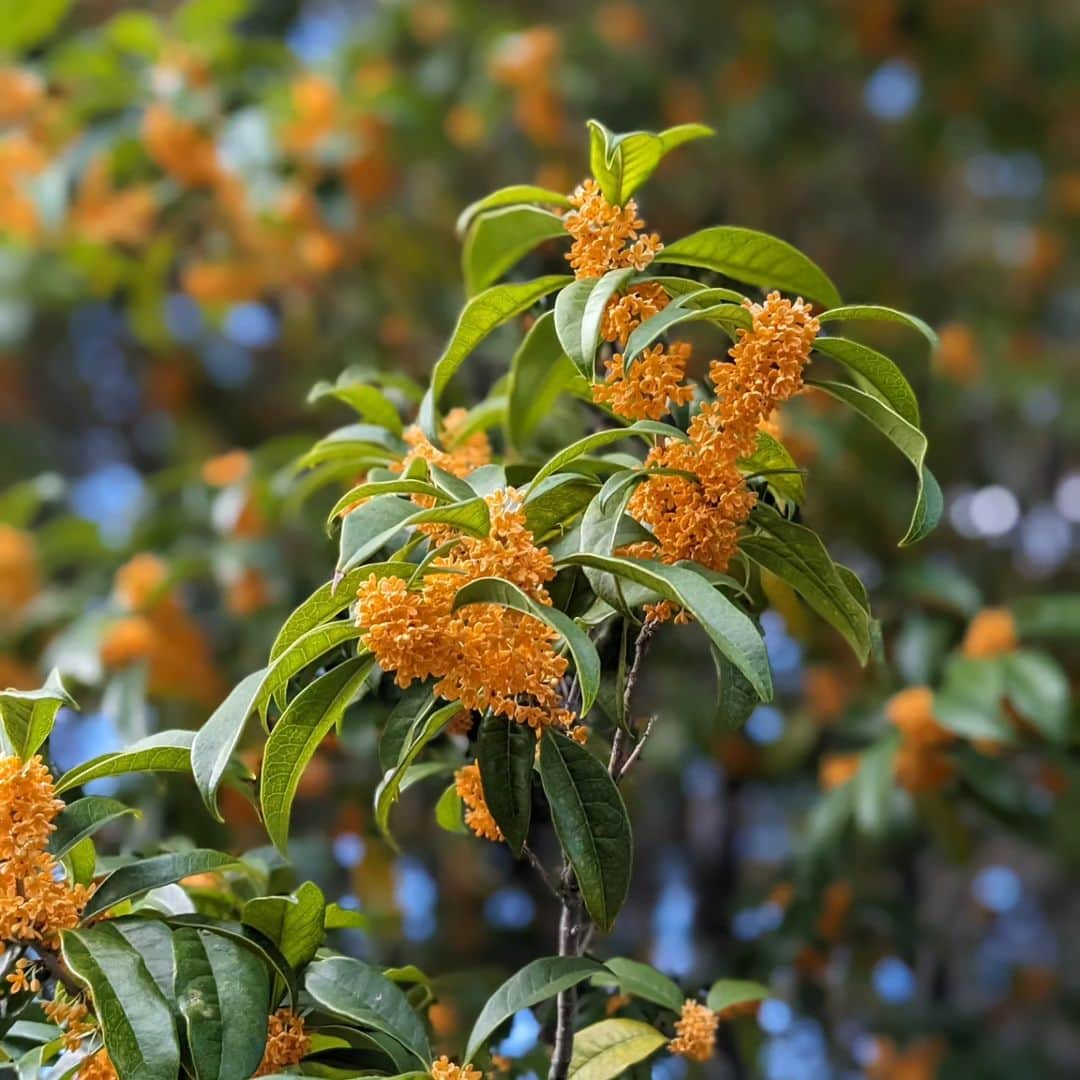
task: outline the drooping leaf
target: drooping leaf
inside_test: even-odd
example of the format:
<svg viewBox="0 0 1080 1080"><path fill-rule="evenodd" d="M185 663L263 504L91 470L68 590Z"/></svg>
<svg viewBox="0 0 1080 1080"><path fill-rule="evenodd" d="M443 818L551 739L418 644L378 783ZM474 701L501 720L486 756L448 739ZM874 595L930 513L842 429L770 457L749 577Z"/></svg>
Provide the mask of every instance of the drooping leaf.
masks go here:
<svg viewBox="0 0 1080 1080"><path fill-rule="evenodd" d="M350 658L309 683L289 704L273 728L265 746L260 785L260 803L267 832L275 846L283 853L287 847L291 808L302 774L324 738L338 722L369 676L375 662L370 653Z"/></svg>
<svg viewBox="0 0 1080 1080"><path fill-rule="evenodd" d="M617 957L605 961L604 966L614 975L616 983L623 992L647 1000L676 1012L682 1008L684 996L677 984L671 979L649 964L627 958Z"/></svg>
<svg viewBox="0 0 1080 1080"><path fill-rule="evenodd" d="M396 495L386 494L375 496L350 512L342 519L338 560L335 574L340 577L359 566L387 544L404 528L408 519L417 513L416 505Z"/></svg>
<svg viewBox="0 0 1080 1080"><path fill-rule="evenodd" d="M618 269L610 271L598 279L587 297L581 317L579 334L581 362L577 365L582 372L590 374L586 377L595 377L595 359L600 340L604 313L612 297L627 285L635 272L632 267Z"/></svg>
<svg viewBox="0 0 1080 1080"><path fill-rule="evenodd" d="M812 530L787 519L765 504L754 509L750 520L756 531L740 540L740 549L748 558L788 583L813 610L838 630L851 646L862 663L866 662L870 649L870 620L867 612L851 593L817 534Z"/></svg>
<svg viewBox="0 0 1080 1080"><path fill-rule="evenodd" d="M795 505L802 503L804 496L803 474L784 445L767 432L758 430L757 443L754 454L739 460L739 468L748 476L761 476L777 495L788 503Z"/></svg>
<svg viewBox="0 0 1080 1080"><path fill-rule="evenodd" d="M925 435L872 394L849 385L827 381L807 380L808 384L847 404L876 426L901 452L915 468L918 479L916 504L907 532L900 542L900 546L906 546L924 538L936 527L943 510L943 497L938 483L925 464L927 441Z"/></svg>
<svg viewBox="0 0 1080 1080"><path fill-rule="evenodd" d="M255 897L245 903L242 914L242 922L262 933L278 946L286 960L295 968L301 968L311 960L323 942L326 905L322 891L313 882L305 881L291 895Z"/></svg>
<svg viewBox="0 0 1080 1080"><path fill-rule="evenodd" d="M436 406L450 380L467 357L490 332L510 319L526 310L539 300L572 280L567 275L551 275L520 284L500 284L487 289L471 299L463 309L448 344L433 368L431 382L431 402Z"/></svg>
<svg viewBox="0 0 1080 1080"><path fill-rule="evenodd" d="M759 704L759 698L752 685L737 667L710 643L710 648L717 674L717 722L722 730L735 731L742 727Z"/></svg>
<svg viewBox="0 0 1080 1080"><path fill-rule="evenodd" d="M89 929L63 931L62 950L65 962L74 975L89 987L109 1057L121 1080L175 1080L180 1071L180 1050L170 1005L153 979L142 957L114 926L105 923Z"/></svg>
<svg viewBox="0 0 1080 1080"><path fill-rule="evenodd" d="M108 824L127 814L141 817L140 811L114 799L96 796L86 796L67 805L55 820L55 831L50 835L48 847L50 853L57 858L62 857L84 838L91 836Z"/></svg>
<svg viewBox="0 0 1080 1080"><path fill-rule="evenodd" d="M407 773L423 749L440 734L453 717L461 710L460 704L455 702L429 713L421 714L415 721L403 748L398 764L385 773L376 791L374 800L376 823L383 835L392 842L389 830L389 814L405 784Z"/></svg>
<svg viewBox="0 0 1080 1080"><path fill-rule="evenodd" d="M713 135L713 129L699 123L681 124L659 133L636 131L625 133L613 133L596 119L589 119L588 124L590 135L590 167L607 201L620 206L650 177L667 153L688 141Z"/></svg>
<svg viewBox="0 0 1080 1080"><path fill-rule="evenodd" d="M1068 744L1071 735L1069 719L1070 701L1069 681L1062 669L1052 658L1043 654L1026 650L1016 650L997 658L1003 672L1004 692L1013 708L1033 727L1053 743Z"/></svg>
<svg viewBox="0 0 1080 1080"><path fill-rule="evenodd" d="M750 329L751 317L746 308L732 303L722 303L704 307L699 307L674 301L662 310L644 321L631 333L624 352L624 371L629 371L637 358L658 339L680 324L693 321L707 321L716 323L724 328L733 338L738 328Z"/></svg>
<svg viewBox="0 0 1080 1080"><path fill-rule="evenodd" d="M57 713L62 706L78 709L77 705L65 689L58 670L53 669L49 674L43 687L28 692L12 689L0 690L0 716L3 722L4 733L14 754L25 760L33 756L48 737L54 724Z"/></svg>
<svg viewBox="0 0 1080 1080"><path fill-rule="evenodd" d="M217 805L217 793L252 710L256 694L266 675L266 669L260 669L244 678L229 694L194 736L191 748L191 765L194 778L205 805L211 814L219 821L223 820Z"/></svg>
<svg viewBox="0 0 1080 1080"><path fill-rule="evenodd" d="M340 518L358 504L378 496L389 495L419 495L434 499L438 502L447 499L446 495L435 486L424 481L416 479L403 478L391 480L368 482L356 486L340 497L328 515L327 520L328 533L332 530Z"/></svg>
<svg viewBox="0 0 1080 1080"><path fill-rule="evenodd" d="M267 1026L263 1013L269 1009L270 982L267 970L255 954L223 936L189 928L179 928L173 935L176 974L175 993L178 1010L185 1024L187 1045L197 1080L248 1080L260 1064L266 1044Z"/></svg>
<svg viewBox="0 0 1080 1080"><path fill-rule="evenodd" d="M558 340L564 352L582 377L589 382L593 382L594 374L592 362L587 363L583 355L581 327L590 296L598 284L598 279L584 278L572 282L560 291L554 306L554 324Z"/></svg>
<svg viewBox="0 0 1080 1080"><path fill-rule="evenodd" d="M628 816L621 795L603 763L587 750L566 736L549 728L541 739L539 768L541 779L561 846L574 869L583 900L592 919L602 931L609 930L629 891L633 853L633 840Z"/></svg>
<svg viewBox="0 0 1080 1080"><path fill-rule="evenodd" d="M722 979L715 982L710 989L706 1001L707 1007L717 1013L732 1007L763 1000L769 997L769 990L759 983L746 980Z"/></svg>
<svg viewBox="0 0 1080 1080"><path fill-rule="evenodd" d="M762 701L772 699L772 682L768 659L760 632L748 615L715 589L705 577L690 569L648 561L580 552L560 559L560 565L578 565L604 571L643 585L690 612L702 627L723 656L727 657L746 677Z"/></svg>
<svg viewBox="0 0 1080 1080"><path fill-rule="evenodd" d="M229 855L209 849L195 849L184 852L172 852L143 859L118 868L108 875L98 887L84 909L84 919L107 911L121 901L139 895L159 886L172 883L194 874L218 871L235 864L236 860Z"/></svg>
<svg viewBox="0 0 1080 1080"><path fill-rule="evenodd" d="M133 772L187 772L190 767L190 756L194 733L182 730L168 730L138 740L122 750L106 753L74 767L60 777L55 787L58 794L96 779Z"/></svg>
<svg viewBox="0 0 1080 1080"><path fill-rule="evenodd" d="M834 321L860 321L865 320L890 322L904 325L921 334L932 348L936 349L939 343L937 333L925 322L916 316L887 307L876 305L847 305L824 312L817 317L822 324Z"/></svg>
<svg viewBox="0 0 1080 1080"><path fill-rule="evenodd" d="M546 240L557 238L569 238L561 217L533 206L509 206L482 213L475 217L468 229L462 253L462 268L468 296L472 296L497 281L523 257Z"/></svg>
<svg viewBox="0 0 1080 1080"><path fill-rule="evenodd" d="M670 263L698 267L721 273L738 281L798 294L831 307L840 306L841 300L835 286L815 263L793 246L773 236L747 228L732 226L718 226L699 231L665 246L654 259L655 264Z"/></svg>
<svg viewBox="0 0 1080 1080"><path fill-rule="evenodd" d="M488 808L515 856L520 857L529 830L532 800L532 777L536 746L535 736L529 728L504 716L487 715L481 722L477 744L477 762Z"/></svg>
<svg viewBox="0 0 1080 1080"><path fill-rule="evenodd" d="M457 220L456 229L459 236L464 234L473 220L478 214L508 206L532 204L548 205L566 208L570 207L570 200L566 195L535 185L520 184L501 188L474 202L464 209Z"/></svg>
<svg viewBox="0 0 1080 1080"><path fill-rule="evenodd" d="M858 342L839 337L820 337L815 340L814 349L838 361L856 376L861 388L875 395L912 426L918 428L921 422L918 402L909 382L894 362L880 352Z"/></svg>
<svg viewBox="0 0 1080 1080"><path fill-rule="evenodd" d="M581 716L585 716L594 702L600 685L601 665L595 646L587 634L567 615L553 606L534 601L515 585L502 579L489 577L474 580L457 591L453 604L454 609L477 603L493 603L532 615L556 631L564 640L573 658L582 696Z"/></svg>
<svg viewBox="0 0 1080 1080"><path fill-rule="evenodd" d="M431 1062L431 1052L424 1025L401 990L375 967L353 958L336 956L312 963L307 969L304 986L307 992L322 1009L335 1015L389 1035L426 1066Z"/></svg>
<svg viewBox="0 0 1080 1080"><path fill-rule="evenodd" d="M357 423L338 429L321 439L297 460L294 467L296 471L312 468L330 462L349 464L358 470L367 463L388 462L401 457L408 448L391 430L375 424Z"/></svg>
<svg viewBox="0 0 1080 1080"><path fill-rule="evenodd" d="M603 965L587 958L566 956L542 958L532 961L516 972L491 995L483 1007L469 1035L465 1058L471 1060L500 1025L521 1010L535 1006L603 971Z"/></svg>
<svg viewBox="0 0 1080 1080"><path fill-rule="evenodd" d="M572 1080L613 1080L626 1075L632 1066L646 1059L667 1042L667 1037L650 1024L637 1020L622 1018L610 1018L590 1025L575 1034L572 1058L567 1076Z"/></svg>

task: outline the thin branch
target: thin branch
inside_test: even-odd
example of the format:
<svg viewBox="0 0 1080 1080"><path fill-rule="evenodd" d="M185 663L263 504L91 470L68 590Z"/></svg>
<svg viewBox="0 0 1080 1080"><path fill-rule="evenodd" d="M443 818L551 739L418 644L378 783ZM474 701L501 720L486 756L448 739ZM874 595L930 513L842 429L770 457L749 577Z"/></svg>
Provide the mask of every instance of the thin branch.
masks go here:
<svg viewBox="0 0 1080 1080"><path fill-rule="evenodd" d="M656 715L651 715L639 739L613 779L617 782L621 780L639 757L652 730L656 720Z"/></svg>

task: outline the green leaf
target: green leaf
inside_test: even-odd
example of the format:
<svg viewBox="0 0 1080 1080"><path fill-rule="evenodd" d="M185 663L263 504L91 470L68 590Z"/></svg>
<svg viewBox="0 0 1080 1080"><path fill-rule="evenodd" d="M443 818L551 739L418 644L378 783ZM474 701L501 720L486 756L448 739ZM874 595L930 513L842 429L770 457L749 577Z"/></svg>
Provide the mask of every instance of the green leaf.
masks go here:
<svg viewBox="0 0 1080 1080"><path fill-rule="evenodd" d="M365 929L371 924L367 916L358 911L344 908L336 903L330 903L326 909L324 926L327 931L341 929Z"/></svg>
<svg viewBox="0 0 1080 1080"><path fill-rule="evenodd" d="M180 1051L170 1005L153 979L143 959L114 926L105 923L91 929L63 931L62 949L65 962L74 975L89 987L110 1059L121 1080L175 1080L180 1072Z"/></svg>
<svg viewBox="0 0 1080 1080"><path fill-rule="evenodd" d="M372 385L354 370L346 370L333 384L324 380L315 384L309 392L307 401L312 404L331 396L349 406L366 422L386 428L395 435L401 435L404 426L396 405L377 387Z"/></svg>
<svg viewBox="0 0 1080 1080"><path fill-rule="evenodd" d="M604 961L605 967L613 973L620 989L624 992L662 1006L675 1012L680 1012L685 997L676 983L649 964L627 958L617 957Z"/></svg>
<svg viewBox="0 0 1080 1080"><path fill-rule="evenodd" d="M162 994L171 1004L175 1004L175 967L171 929L167 924L156 919L137 916L110 920L109 924L117 929L125 939L139 954Z"/></svg>
<svg viewBox="0 0 1080 1080"><path fill-rule="evenodd" d="M802 470L798 467L785 446L781 442L765 431L757 431L757 447L752 455L739 460L739 468L748 476L760 475L780 498L796 506L802 502L805 494Z"/></svg>
<svg viewBox="0 0 1080 1080"><path fill-rule="evenodd" d="M103 913L122 901L194 874L216 871L236 864L234 857L209 849L194 849L186 852L172 852L140 860L118 868L108 875L95 891L84 910L84 919Z"/></svg>
<svg viewBox="0 0 1080 1080"><path fill-rule="evenodd" d="M531 729L504 716L486 715L481 723L477 743L477 760L486 803L494 819L515 856L520 857L527 838L531 817L532 795L532 776L536 750L536 737Z"/></svg>
<svg viewBox="0 0 1080 1080"><path fill-rule="evenodd" d="M251 10L253 0L186 0L176 11L173 17L175 28L183 38L201 42L211 41L230 32L235 23L246 16Z"/></svg>
<svg viewBox="0 0 1080 1080"><path fill-rule="evenodd" d="M267 669L252 699L251 709L264 717L270 700L279 690L283 690L294 676L321 656L346 643L358 639L364 631L349 620L340 620L319 626L298 637Z"/></svg>
<svg viewBox="0 0 1080 1080"><path fill-rule="evenodd" d="M451 525L456 529L478 537L486 536L490 529L490 514L486 501L481 497L474 497L462 502L440 506L415 512L408 520L406 524L410 526L426 523L442 523Z"/></svg>
<svg viewBox="0 0 1080 1080"><path fill-rule="evenodd" d="M326 905L322 891L313 882L305 881L291 895L255 897L245 903L242 914L242 922L260 932L276 944L289 964L300 969L312 959L323 942Z"/></svg>
<svg viewBox="0 0 1080 1080"><path fill-rule="evenodd" d="M270 981L266 969L255 954L222 936L190 928L179 928L173 936L176 973L175 994L178 1009L185 1022L187 1046L197 1080L248 1080L260 1064L266 1044L267 1027L264 1015L270 1005Z"/></svg>
<svg viewBox="0 0 1080 1080"><path fill-rule="evenodd" d="M522 505L527 527L537 543L542 543L552 534L563 535L592 500L597 490L595 478L573 474L561 474L548 477L530 491Z"/></svg>
<svg viewBox="0 0 1080 1080"><path fill-rule="evenodd" d="M393 843L389 828L389 814L405 784L406 774L423 749L440 734L449 722L461 709L460 703L454 702L431 713L426 712L417 717L409 734L397 765L386 772L376 790L374 799L376 823L383 835Z"/></svg>
<svg viewBox="0 0 1080 1080"><path fill-rule="evenodd" d="M58 670L54 668L49 674L44 686L36 690L24 691L11 689L0 691L0 717L2 717L4 732L14 754L25 760L33 756L48 737L54 725L56 715L62 705L78 710L77 705L65 689Z"/></svg>
<svg viewBox="0 0 1080 1080"><path fill-rule="evenodd" d="M876 305L849 305L828 310L817 317L822 324L834 321L860 321L865 320L890 322L904 325L920 333L926 340L932 349L937 349L939 342L937 334L928 324L918 317L887 307Z"/></svg>
<svg viewBox="0 0 1080 1080"><path fill-rule="evenodd" d="M89 837L84 837L69 850L62 860L69 880L75 884L89 885L93 881L96 871L97 856L93 839Z"/></svg>
<svg viewBox="0 0 1080 1080"><path fill-rule="evenodd" d="M838 361L856 376L861 388L873 394L914 427L919 427L921 421L917 398L908 381L895 363L879 352L858 342L838 337L818 337L813 344L815 350Z"/></svg>
<svg viewBox="0 0 1080 1080"><path fill-rule="evenodd" d="M723 303L701 308L674 301L657 313L644 321L631 333L624 352L624 370L629 371L634 361L659 338L681 323L693 321L708 321L718 323L734 338L739 328L751 328L751 317L747 309L737 304Z"/></svg>
<svg viewBox="0 0 1080 1080"><path fill-rule="evenodd" d="M327 517L327 526L328 532L332 531L338 520L358 504L378 496L407 494L412 495L422 495L443 502L449 497L434 485L421 480L405 478L401 479L367 482L354 487L339 498Z"/></svg>
<svg viewBox="0 0 1080 1080"><path fill-rule="evenodd" d="M604 313L611 298L628 284L635 273L633 267L617 269L610 271L597 280L586 301L580 323L580 342L581 362L578 366L591 378L595 378L595 356L601 337Z"/></svg>
<svg viewBox="0 0 1080 1080"><path fill-rule="evenodd" d="M1005 694L1004 668L992 658L969 658L962 655L953 655L947 662L942 676L941 687L934 695L933 706L934 716L943 727L966 739L987 739L1011 744L1017 740L1017 731L1002 707Z"/></svg>
<svg viewBox="0 0 1080 1080"><path fill-rule="evenodd" d="M12 53L29 52L53 35L71 8L74 0L0 0L0 51Z"/></svg>
<svg viewBox="0 0 1080 1080"><path fill-rule="evenodd" d="M406 527L407 521L417 513L416 505L395 495L386 494L374 497L348 513L342 520L336 576L344 575L364 562L388 543Z"/></svg>
<svg viewBox="0 0 1080 1080"><path fill-rule="evenodd" d="M414 564L403 562L386 562L357 567L341 578L328 582L315 591L288 616L277 635L269 654L270 661L274 661L303 634L340 614L356 599L356 593L361 583L371 576L379 578L387 576L410 577L416 568Z"/></svg>
<svg viewBox="0 0 1080 1080"><path fill-rule="evenodd" d="M358 423L335 430L320 440L295 463L295 470L309 469L327 462L355 462L358 469L363 462L374 461L387 462L401 456L408 447L393 433L380 425Z"/></svg>
<svg viewBox="0 0 1080 1080"><path fill-rule="evenodd" d="M561 218L552 212L529 206L510 206L483 213L473 219L466 236L462 254L462 268L468 296L473 296L499 279L523 257L546 240L569 237Z"/></svg>
<svg viewBox="0 0 1080 1080"><path fill-rule="evenodd" d="M590 168L608 201L620 206L651 176L666 154L688 141L713 135L715 131L702 124L695 123L678 125L659 133L640 131L615 134L597 120L589 119L588 124L590 135Z"/></svg>
<svg viewBox="0 0 1080 1080"><path fill-rule="evenodd" d="M717 711L716 720L721 729L727 731L736 731L742 727L759 704L759 698L751 683L729 660L710 644L710 648L717 674Z"/></svg>
<svg viewBox="0 0 1080 1080"><path fill-rule="evenodd" d="M1005 695L1017 712L1051 742L1066 744L1070 741L1070 725L1069 721L1070 695L1068 678L1056 662L1044 654L1017 649L996 659L1003 672Z"/></svg>
<svg viewBox="0 0 1080 1080"><path fill-rule="evenodd" d="M867 612L851 593L817 534L810 529L789 520L764 503L754 508L750 521L756 531L740 540L740 550L752 561L773 573L792 587L813 610L833 626L849 643L861 662L865 664L870 652L870 620Z"/></svg>
<svg viewBox="0 0 1080 1080"><path fill-rule="evenodd" d="M651 1025L642 1021L620 1018L612 1018L589 1025L575 1035L573 1053L567 1076L571 1080L613 1080L626 1075L632 1066L644 1060L668 1042L667 1037Z"/></svg>
<svg viewBox="0 0 1080 1080"><path fill-rule="evenodd" d="M205 805L212 816L219 821L223 821L217 803L217 793L252 710L256 695L266 675L266 669L260 669L244 678L229 694L194 736L191 748L191 766L194 778Z"/></svg>
<svg viewBox="0 0 1080 1080"><path fill-rule="evenodd" d="M297 996L294 972L276 944L259 931L237 922L215 919L199 914L169 915L166 920L169 926L200 929L226 938L256 955L263 964L270 967L285 988L290 1005L296 1004Z"/></svg>
<svg viewBox="0 0 1080 1080"><path fill-rule="evenodd" d="M482 1008L469 1036L464 1059L472 1060L492 1034L506 1021L520 1010L533 1007L597 974L605 972L601 964L587 958L566 956L543 958L532 961L516 972L493 993Z"/></svg>
<svg viewBox="0 0 1080 1080"><path fill-rule="evenodd" d="M580 377L565 354L555 331L554 313L550 311L541 315L531 327L511 360L509 375L507 421L511 442L519 447L526 443L550 411L556 399L564 390L580 381Z"/></svg>
<svg viewBox="0 0 1080 1080"><path fill-rule="evenodd" d="M435 818L438 826L448 832L465 835L470 832L464 821L464 809L462 801L456 790L456 785L451 783L444 791L437 802L435 809Z"/></svg>
<svg viewBox="0 0 1080 1080"><path fill-rule="evenodd" d="M350 658L309 683L289 704L273 728L265 746L260 786L260 804L267 833L279 851L286 852L291 809L302 774L324 738L337 723L363 686L374 666L374 656L362 655Z"/></svg>
<svg viewBox="0 0 1080 1080"><path fill-rule="evenodd" d="M695 571L679 566L669 566L657 562L580 552L561 559L559 565L578 565L604 571L643 585L687 610L700 624L716 647L748 680L762 701L772 700L772 683L767 654L761 634L749 616L714 588L707 579Z"/></svg>
<svg viewBox="0 0 1080 1080"><path fill-rule="evenodd" d="M389 1035L409 1051L425 1066L430 1064L431 1052L424 1026L401 990L375 967L352 958L333 957L315 962L308 967L305 979L305 990L321 1008L335 1015Z"/></svg>
<svg viewBox="0 0 1080 1080"><path fill-rule="evenodd" d="M543 622L561 635L573 658L582 694L581 716L585 716L594 702L599 689L601 673L601 665L595 646L587 634L568 616L553 606L534 601L515 585L500 578L489 577L474 580L457 591L453 603L453 610L475 603L493 603L529 614Z"/></svg>
<svg viewBox="0 0 1080 1080"><path fill-rule="evenodd" d="M882 836L886 829L896 787L893 769L898 740L893 737L886 737L862 754L858 770L851 783L852 793L852 806L855 822L860 831L871 836Z"/></svg>
<svg viewBox="0 0 1080 1080"><path fill-rule="evenodd" d="M629 891L633 856L633 842L630 824L622 797L604 765L586 749L564 735L549 728L541 738L540 775L561 847L572 865L587 909L593 920L602 931L609 931Z"/></svg>
<svg viewBox="0 0 1080 1080"><path fill-rule="evenodd" d="M434 366L431 379L431 399L433 404L437 404L450 380L467 357L490 332L510 319L526 310L539 300L572 280L567 275L551 275L520 284L502 284L491 287L469 300L462 312L444 352Z"/></svg>
<svg viewBox="0 0 1080 1080"><path fill-rule="evenodd" d="M599 280L588 278L573 281L560 291L556 299L553 312L556 334L561 347L581 376L591 383L594 378L593 364L585 360L582 349L582 321L591 295Z"/></svg>
<svg viewBox="0 0 1080 1080"><path fill-rule="evenodd" d="M943 510L943 497L938 483L924 463L927 447L926 437L918 428L914 427L872 394L845 384L827 381L807 380L808 384L847 404L876 426L901 452L915 468L918 480L916 505L907 532L900 542L900 546L906 546L924 538L936 527Z"/></svg>
<svg viewBox="0 0 1080 1080"><path fill-rule="evenodd" d="M1071 639L1080 637L1080 595L1059 594L1055 595L1019 597L1010 604L1020 637L1025 640L1030 637Z"/></svg>
<svg viewBox="0 0 1080 1080"><path fill-rule="evenodd" d="M655 264L670 263L698 267L721 273L738 281L797 294L831 307L840 305L841 299L833 283L815 263L793 246L775 237L755 230L733 226L718 226L699 231L665 246L654 259Z"/></svg>
<svg viewBox="0 0 1080 1080"><path fill-rule="evenodd" d="M62 857L84 838L91 836L109 823L129 814L141 818L141 811L126 806L117 800L105 797L87 796L65 806L55 821L55 830L49 838L48 850L56 858Z"/></svg>
<svg viewBox="0 0 1080 1080"><path fill-rule="evenodd" d="M714 983L708 993L706 1003L708 1007L715 1012L721 1012L729 1008L757 1001L763 1001L769 997L769 990L759 983L745 980L721 979Z"/></svg>
<svg viewBox="0 0 1080 1080"><path fill-rule="evenodd" d="M394 704L383 726L379 743L379 763L384 771L393 768L400 760L410 732L418 716L427 713L434 705L435 695L426 683L415 683L403 691L400 698Z"/></svg>
<svg viewBox="0 0 1080 1080"><path fill-rule="evenodd" d="M459 236L464 235L474 218L479 214L504 207L534 203L569 208L571 204L567 195L534 185L520 184L501 188L472 203L464 209L457 220L456 229Z"/></svg>
<svg viewBox="0 0 1080 1080"><path fill-rule="evenodd" d="M194 732L180 730L167 730L139 740L122 750L104 754L74 767L60 777L55 788L57 794L100 778L133 772L187 772L190 767L190 755Z"/></svg>

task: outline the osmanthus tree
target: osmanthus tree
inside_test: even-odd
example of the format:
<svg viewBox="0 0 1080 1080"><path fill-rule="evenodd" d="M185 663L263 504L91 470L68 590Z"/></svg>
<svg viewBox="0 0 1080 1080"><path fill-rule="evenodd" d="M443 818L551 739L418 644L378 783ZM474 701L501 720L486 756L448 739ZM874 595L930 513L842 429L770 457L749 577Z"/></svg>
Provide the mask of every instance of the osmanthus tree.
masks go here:
<svg viewBox="0 0 1080 1080"><path fill-rule="evenodd" d="M775 409L810 388L852 406L899 448L916 471L917 501L905 544L932 530L941 508L912 389L892 360L853 339L823 333L837 323L886 319L934 339L919 319L876 305L845 306L823 270L785 242L742 227L711 227L669 244L645 230L632 195L671 149L710 132L699 125L618 135L591 123L591 176L570 196L527 185L500 190L463 214L465 275L471 295L408 425L380 383L350 376L320 390L356 407L360 420L320 440L298 463L307 488L352 478L329 517L341 550L327 581L285 620L264 667L243 679L198 732L163 732L52 779L38 755L65 692L55 680L38 692L5 695L3 936L7 943L6 1048L28 1075L66 1046L65 1069L84 1078L243 1077L291 1069L332 1076L480 1078L497 1031L517 1010L550 1004L549 1077L589 1080L640 1074L660 1051L703 1062L713 1055L719 1023L755 1009L766 987L721 977L702 993L631 957L603 958L603 944L630 890L634 831L621 792L662 714L638 727L633 698L653 638L670 621L696 624L715 657L721 722L733 729L774 692L757 613L765 606L762 580L781 578L844 637L864 663L875 650L876 629L862 584L797 517L805 479L777 436ZM361 696L379 694L394 701L378 741L385 773L374 795L374 822L388 837L391 809L406 788L436 774L454 776L433 810L438 825L504 845L535 868L560 912L554 949L516 972L486 1001L457 1060L433 1059L423 1013L432 989L417 969L383 970L326 948L325 931L359 918L332 906L311 882L286 895L280 884L293 798L313 752ZM151 857L95 860L92 833L126 808L94 795L64 805L57 796L118 772L190 770L212 815L223 783L255 791L268 834L280 855L169 849ZM528 329L503 376L473 408L442 411L457 371L496 328L528 314ZM541 243L567 241L570 273L502 282ZM672 334L694 321L731 340L726 353L705 366ZM234 757L252 716L267 732L260 776L253 778ZM612 991L635 1000L634 1018L604 1016ZM536 446L555 437L559 448L545 459ZM770 290L751 299L734 284ZM552 432L550 413L571 419Z"/></svg>

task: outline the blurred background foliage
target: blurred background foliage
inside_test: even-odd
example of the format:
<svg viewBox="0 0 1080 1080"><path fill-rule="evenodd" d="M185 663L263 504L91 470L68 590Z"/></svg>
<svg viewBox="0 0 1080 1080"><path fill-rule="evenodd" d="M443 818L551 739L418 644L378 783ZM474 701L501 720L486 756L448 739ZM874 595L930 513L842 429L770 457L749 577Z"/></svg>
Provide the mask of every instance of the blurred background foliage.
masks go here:
<svg viewBox="0 0 1080 1080"><path fill-rule="evenodd" d="M585 172L584 119L596 115L615 131L705 120L719 135L671 155L641 200L644 216L669 239L715 221L758 227L791 240L825 267L850 302L870 298L924 316L942 335L936 354L885 327L877 344L901 362L917 389L947 505L943 527L915 550L894 548L911 493L908 471L870 431L806 397L783 416L784 439L814 478L805 515L867 582L883 625L884 657L859 671L838 639L778 586L765 625L782 695L736 735L717 728L710 662L672 628L660 639L644 686L663 723L630 796L639 826L636 883L613 944L695 984L718 970L765 980L774 992L755 1022L734 1026L710 1075L767 1079L1072 1076L1080 1066L1075 817L1080 808L1074 700L1080 512L1077 220L1080 215L1080 11L1074 5L876 0L752 4L463 0L189 0L185 4L0 0L0 685L33 686L56 664L85 710L63 713L53 743L61 769L159 727L196 726L238 679L261 664L284 614L331 573L335 553L321 526L328 504L308 497L288 464L347 412L330 396L308 405L308 388L348 367L424 377L462 302L457 213L491 188L525 181L569 191ZM504 850L433 830L434 793L421 786L398 809L399 856L370 830L370 794L379 774L366 701L312 764L301 787L296 865L371 919L348 946L387 962L413 961L443 976L435 1029L453 1042L502 968L550 951L553 932L543 895ZM933 686L969 718L971 734L932 783L894 783L888 700L901 689ZM142 838L182 834L240 849L266 842L253 809L231 791L227 832L216 832L186 785L145 782ZM984 607L1009 606L1022 648L989 646L968 625ZM502 1048L525 1076L539 1019L520 1013ZM560 254L541 250L523 270L559 269Z"/></svg>

